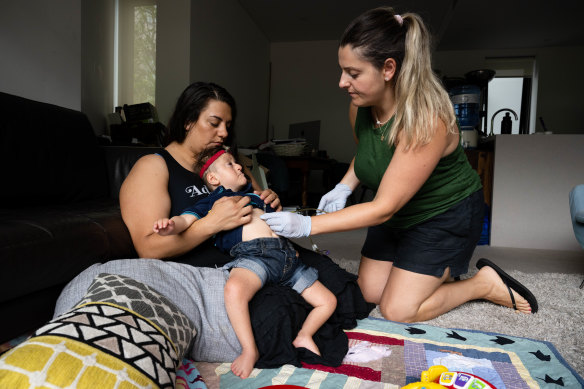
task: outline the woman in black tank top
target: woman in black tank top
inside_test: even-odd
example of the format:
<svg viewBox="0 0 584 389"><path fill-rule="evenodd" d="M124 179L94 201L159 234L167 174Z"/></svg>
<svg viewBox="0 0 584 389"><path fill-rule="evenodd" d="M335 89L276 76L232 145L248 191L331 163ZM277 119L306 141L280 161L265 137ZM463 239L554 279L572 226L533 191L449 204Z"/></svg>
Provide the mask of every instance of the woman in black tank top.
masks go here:
<svg viewBox="0 0 584 389"><path fill-rule="evenodd" d="M137 162L122 185L120 192L120 204L124 220L131 234L134 245L139 255L148 258L171 258L175 261L183 261L196 266L220 266L230 259L210 247L208 241L215 233L247 223L250 219L250 209L246 206L248 199L233 198L216 205L201 227L189 229L179 237L163 236L153 233L152 225L156 219L174 216L208 195L208 190L198 176L193 173L193 166L196 156L206 148L219 145L234 146L233 124L236 116L236 107L234 99L224 88L212 83L197 82L187 87L178 99L174 112L170 120L165 149L159 153L145 156ZM261 193L261 197L275 208L281 207L277 194L268 189Z"/></svg>

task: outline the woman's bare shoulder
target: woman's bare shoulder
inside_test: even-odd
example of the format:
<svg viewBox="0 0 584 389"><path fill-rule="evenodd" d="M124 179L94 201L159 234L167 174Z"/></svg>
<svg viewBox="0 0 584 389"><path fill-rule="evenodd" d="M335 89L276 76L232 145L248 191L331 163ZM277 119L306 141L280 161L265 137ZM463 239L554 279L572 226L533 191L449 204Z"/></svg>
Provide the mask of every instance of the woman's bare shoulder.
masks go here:
<svg viewBox="0 0 584 389"><path fill-rule="evenodd" d="M160 155L154 154L149 154L138 159L130 171L123 184L121 190L136 186L141 186L145 183L152 186L154 182L163 182L168 180L168 171L165 160Z"/></svg>
<svg viewBox="0 0 584 389"><path fill-rule="evenodd" d="M445 122L441 118L437 118L436 123L434 136L441 140L440 144L443 144L442 158L450 154L457 148L459 140L458 129L455 131L450 131L447 126Z"/></svg>
<svg viewBox="0 0 584 389"><path fill-rule="evenodd" d="M148 154L138 159L132 169L132 173L134 171L140 172L144 171L154 173L160 170L167 171L166 163L164 159L161 155L155 154Z"/></svg>

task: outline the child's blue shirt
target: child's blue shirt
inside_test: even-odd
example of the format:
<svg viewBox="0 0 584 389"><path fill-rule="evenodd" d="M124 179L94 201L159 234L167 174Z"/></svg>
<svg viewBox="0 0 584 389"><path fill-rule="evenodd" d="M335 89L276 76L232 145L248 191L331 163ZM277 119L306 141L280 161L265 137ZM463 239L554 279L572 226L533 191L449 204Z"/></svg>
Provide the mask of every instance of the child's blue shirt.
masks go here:
<svg viewBox="0 0 584 389"><path fill-rule="evenodd" d="M256 194L254 194L250 183L241 191L234 192L221 186L215 189L210 195L184 210L181 214L190 214L200 219L208 214L215 202L219 199L226 196L247 196L251 200L249 204L253 207L262 209L267 213L275 211L272 207L268 205ZM234 245L242 241L242 225L231 230L218 232L214 237L216 246L221 250L228 253Z"/></svg>

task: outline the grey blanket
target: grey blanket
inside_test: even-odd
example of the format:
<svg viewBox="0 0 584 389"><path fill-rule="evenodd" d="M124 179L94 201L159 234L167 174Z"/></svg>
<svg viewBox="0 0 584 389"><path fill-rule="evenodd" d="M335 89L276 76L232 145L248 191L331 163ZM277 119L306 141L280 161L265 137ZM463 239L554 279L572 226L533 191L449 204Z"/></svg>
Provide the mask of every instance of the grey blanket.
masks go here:
<svg viewBox="0 0 584 389"><path fill-rule="evenodd" d="M129 277L148 285L162 294L175 304L194 323L197 333L189 356L197 361L220 362L232 362L241 352L241 347L228 318L225 308L224 299L224 286L229 273L224 269L201 268L183 264L152 259L127 259L112 261L102 264L93 265L81 273L65 287L57 302L54 317L57 317L75 306L81 301L96 276L101 273L117 274Z"/></svg>

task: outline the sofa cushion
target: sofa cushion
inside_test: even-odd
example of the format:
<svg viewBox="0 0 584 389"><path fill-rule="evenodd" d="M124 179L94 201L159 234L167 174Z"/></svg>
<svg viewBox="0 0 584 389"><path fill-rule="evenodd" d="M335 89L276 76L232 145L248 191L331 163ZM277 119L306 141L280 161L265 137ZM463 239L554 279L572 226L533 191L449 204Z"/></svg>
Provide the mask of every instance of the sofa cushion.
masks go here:
<svg viewBox="0 0 584 389"><path fill-rule="evenodd" d="M56 206L34 207L28 209L0 210L0 268L6 269L0 273L0 302L6 301L50 287L66 283L87 267L97 262L103 262L113 259L137 257L129 233L122 220L117 202L109 200L104 200Z"/></svg>
<svg viewBox="0 0 584 389"><path fill-rule="evenodd" d="M5 113L0 121L0 165L2 169L2 186L8 190L3 190L0 194L1 207L20 207L47 204L65 204L107 197L109 193L103 151L98 145L94 131L85 114L77 111L0 92L0 105Z"/></svg>

